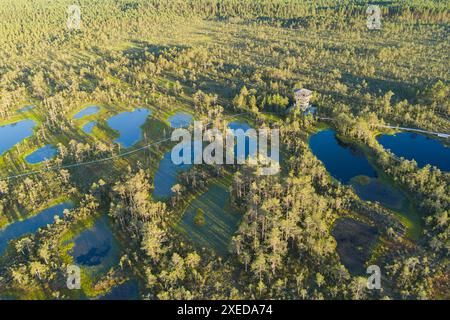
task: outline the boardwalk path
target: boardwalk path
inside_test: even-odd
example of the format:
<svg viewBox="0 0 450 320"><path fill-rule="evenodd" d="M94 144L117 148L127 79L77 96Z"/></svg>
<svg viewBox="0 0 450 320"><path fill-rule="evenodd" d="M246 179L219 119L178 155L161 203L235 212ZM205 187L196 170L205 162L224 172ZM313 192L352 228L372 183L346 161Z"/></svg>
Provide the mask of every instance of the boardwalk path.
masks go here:
<svg viewBox="0 0 450 320"><path fill-rule="evenodd" d="M450 138L450 134L448 133L433 132L415 128L404 127L389 125L375 125L375 126L383 128L393 129L407 131L415 132L432 135L435 135L441 138ZM329 120L333 121L335 120L334 118L322 117L317 117L318 119L323 120Z"/></svg>
<svg viewBox="0 0 450 320"><path fill-rule="evenodd" d="M450 138L450 134L445 133L433 132L428 131L414 128L403 127L388 125L377 125L378 127L394 129L399 130L415 132L433 135L435 135L442 138Z"/></svg>

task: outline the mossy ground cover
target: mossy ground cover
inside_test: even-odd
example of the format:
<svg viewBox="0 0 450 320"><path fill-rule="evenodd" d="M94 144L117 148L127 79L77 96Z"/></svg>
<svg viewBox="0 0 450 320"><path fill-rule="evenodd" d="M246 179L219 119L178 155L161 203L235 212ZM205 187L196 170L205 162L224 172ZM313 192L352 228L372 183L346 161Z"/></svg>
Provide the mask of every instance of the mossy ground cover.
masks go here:
<svg viewBox="0 0 450 320"><path fill-rule="evenodd" d="M364 275L366 263L370 258L372 250L378 238L378 232L375 228L353 219L347 218L341 218L336 220L332 232L333 236L336 238L337 244L337 251L341 259L341 261L350 273Z"/></svg>
<svg viewBox="0 0 450 320"><path fill-rule="evenodd" d="M397 207L390 208L406 228L407 229L406 236L410 239L415 241L419 240L422 234L424 225L423 216L419 211L417 201L406 190L396 183L381 170L377 169L378 176L378 180L394 188L396 188L398 193L402 195L400 203Z"/></svg>
<svg viewBox="0 0 450 320"><path fill-rule="evenodd" d="M217 181L211 185L207 191L197 197L190 203L185 211L183 216L176 229L185 235L197 248L207 248L212 249L222 256L227 255L231 239L238 227L239 222L241 218L241 213L230 205L228 187L225 181ZM197 224L199 208L203 213L203 222Z"/></svg>

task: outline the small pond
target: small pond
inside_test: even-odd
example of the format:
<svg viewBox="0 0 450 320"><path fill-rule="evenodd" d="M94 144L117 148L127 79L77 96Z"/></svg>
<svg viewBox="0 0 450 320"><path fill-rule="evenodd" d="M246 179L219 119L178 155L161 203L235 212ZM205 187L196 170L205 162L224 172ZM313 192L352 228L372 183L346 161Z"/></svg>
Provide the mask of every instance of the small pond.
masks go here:
<svg viewBox="0 0 450 320"><path fill-rule="evenodd" d="M172 160L171 151L164 154L164 156L159 165L158 169L155 174L154 181L154 189L153 196L155 199L159 199L172 196L174 193L170 190L177 182L177 177L179 173L189 170L192 166L192 164L185 164L175 165ZM180 152L181 157L183 152ZM191 163L192 163L193 158L192 156Z"/></svg>
<svg viewBox="0 0 450 320"><path fill-rule="evenodd" d="M34 233L40 228L45 227L49 224L53 224L55 216L62 217L64 209L69 209L73 208L73 204L70 202L63 202L65 203L58 204L48 208L29 218L22 221L18 221L8 225L4 229L0 229L0 255L2 255L8 244L9 240L17 239L27 234Z"/></svg>
<svg viewBox="0 0 450 320"><path fill-rule="evenodd" d="M89 106L91 107L87 107L80 111L78 113L74 115L73 119L81 119L84 117L89 116L95 114L97 114L100 110L100 108L96 106Z"/></svg>
<svg viewBox="0 0 450 320"><path fill-rule="evenodd" d="M58 149L53 145L49 144L35 151L29 155L25 158L26 161L31 164L35 164L40 163L47 160L50 160L55 157L58 153Z"/></svg>
<svg viewBox="0 0 450 320"><path fill-rule="evenodd" d="M323 163L330 175L344 184L348 184L353 177L361 175L367 176L371 178L376 177L376 173L362 152L356 148L353 147L342 142L336 137L336 133L332 130L328 129L319 132L311 136L309 142L310 147L314 155Z"/></svg>
<svg viewBox="0 0 450 320"><path fill-rule="evenodd" d="M193 117L191 114L179 112L172 116L168 118L168 120L172 128L181 128L188 127L192 121Z"/></svg>
<svg viewBox="0 0 450 320"><path fill-rule="evenodd" d="M72 240L73 246L69 253L73 257L76 264L81 266L94 267L99 266L106 268L110 266L112 262L117 260L119 254L116 240L108 223L108 217L105 215L96 220L96 221L92 227L82 232Z"/></svg>
<svg viewBox="0 0 450 320"><path fill-rule="evenodd" d="M0 126L0 156L17 144L29 137L33 134L33 130L36 124L33 120L25 120L2 126Z"/></svg>
<svg viewBox="0 0 450 320"><path fill-rule="evenodd" d="M441 140L430 138L426 136L409 132L402 132L394 135L382 135L377 138L378 142L386 149L390 150L398 157L402 157L409 160L415 160L420 168L428 164L436 167L443 171L450 171L450 147L444 145L444 144Z"/></svg>
<svg viewBox="0 0 450 320"><path fill-rule="evenodd" d="M86 133L91 134L93 130L93 128L97 125L97 121L91 121L87 123L83 126L82 130Z"/></svg>
<svg viewBox="0 0 450 320"><path fill-rule="evenodd" d="M239 159L246 159L251 155L255 155L256 157L257 151L257 138L256 136L248 136L246 137L245 138L245 148L238 149L238 148L237 144L234 148L234 153L236 158ZM253 128L248 124L249 123L243 122L236 121L228 123L228 128L236 131L240 129L244 131L244 133L248 130ZM251 140L253 143L251 144L250 145Z"/></svg>
<svg viewBox="0 0 450 320"><path fill-rule="evenodd" d="M142 131L141 127L145 124L149 115L152 114L150 110L144 108L140 108L135 110L131 112L124 112L114 116L107 120L108 126L115 130L119 132L119 137L114 142L120 143L123 147L128 148L134 145L140 140L142 135Z"/></svg>

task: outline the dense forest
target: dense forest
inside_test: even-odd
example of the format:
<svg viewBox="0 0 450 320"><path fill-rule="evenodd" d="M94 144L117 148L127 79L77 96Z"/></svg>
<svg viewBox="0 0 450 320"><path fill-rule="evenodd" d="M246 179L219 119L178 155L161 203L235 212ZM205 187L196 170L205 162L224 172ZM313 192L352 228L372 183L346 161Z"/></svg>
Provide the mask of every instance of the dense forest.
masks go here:
<svg viewBox="0 0 450 320"><path fill-rule="evenodd" d="M80 299L100 297L130 280L138 283L138 299L450 299L449 254L450 173L430 165L420 167L416 161L398 157L379 143L377 136L394 132L381 126L388 124L450 134L450 41L450 0L380 1L382 29L369 31L366 24L369 1L237 0L1 0L0 17L0 127L28 120L35 122L32 134L0 154L0 233L19 221L26 221L48 207L68 200L74 205L53 222L5 243L5 251L0 257L0 297L20 299ZM170 196L160 199L152 195L157 185L156 173L165 154L171 150L169 117L181 111L223 130L233 121L244 121L256 128L276 128L280 130L281 174L263 177L253 165L195 165L178 174ZM408 210L418 217L414 228L401 212L376 202L363 200L351 185L334 179L308 146L311 136L325 128L334 130L338 138L364 154L380 178L405 194ZM67 266L76 264L68 244L105 217L117 244L117 254L105 268L81 267L81 291L66 288ZM334 229L345 218L376 230L376 239L367 247L357 247L365 265L380 265L382 274L382 290L368 290L366 272L353 272L343 263ZM114 141L119 135L107 122L114 115L145 107L152 113L142 125L142 139L129 149ZM307 88L313 91L312 104L318 108L318 117L288 111L294 102L294 89ZM43 145L52 144L58 149L57 156L37 165L26 162L26 157ZM81 10L81 28L67 28L68 6L76 4ZM99 113L83 120L74 118L75 113L92 104L99 107ZM201 200L218 190L227 195L226 206ZM209 233L210 224L227 230L219 240ZM97 121L91 135L81 130L87 119ZM214 213L223 206L233 223ZM195 215L194 224L187 221L191 208ZM449 139L440 141L449 148Z"/></svg>

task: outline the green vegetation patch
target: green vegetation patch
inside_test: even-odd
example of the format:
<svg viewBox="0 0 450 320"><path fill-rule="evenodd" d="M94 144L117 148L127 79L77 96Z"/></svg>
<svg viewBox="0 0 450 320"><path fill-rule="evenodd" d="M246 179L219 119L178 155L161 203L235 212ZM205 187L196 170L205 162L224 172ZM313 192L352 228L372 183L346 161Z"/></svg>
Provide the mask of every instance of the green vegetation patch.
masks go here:
<svg viewBox="0 0 450 320"><path fill-rule="evenodd" d="M401 210L405 199L405 197L401 191L397 188L392 187L387 183L382 180L378 179L372 179L366 176L359 176L352 179L351 183L360 197L366 200L378 202L391 209L396 210Z"/></svg>
<svg viewBox="0 0 450 320"><path fill-rule="evenodd" d="M232 237L236 231L241 217L239 213L229 205L229 193L227 187L221 183L216 183L206 192L191 202L186 210L178 228L183 233L197 246L211 248L221 255L226 255L228 251L228 246Z"/></svg>
<svg viewBox="0 0 450 320"><path fill-rule="evenodd" d="M359 176L357 176L352 179L352 182L356 185L366 186L367 185L371 182L371 178L367 176L361 175Z"/></svg>
<svg viewBox="0 0 450 320"><path fill-rule="evenodd" d="M204 215L204 211L200 208L198 208L196 214L194 218L194 223L198 226L200 227L205 225L206 223L205 217Z"/></svg>

